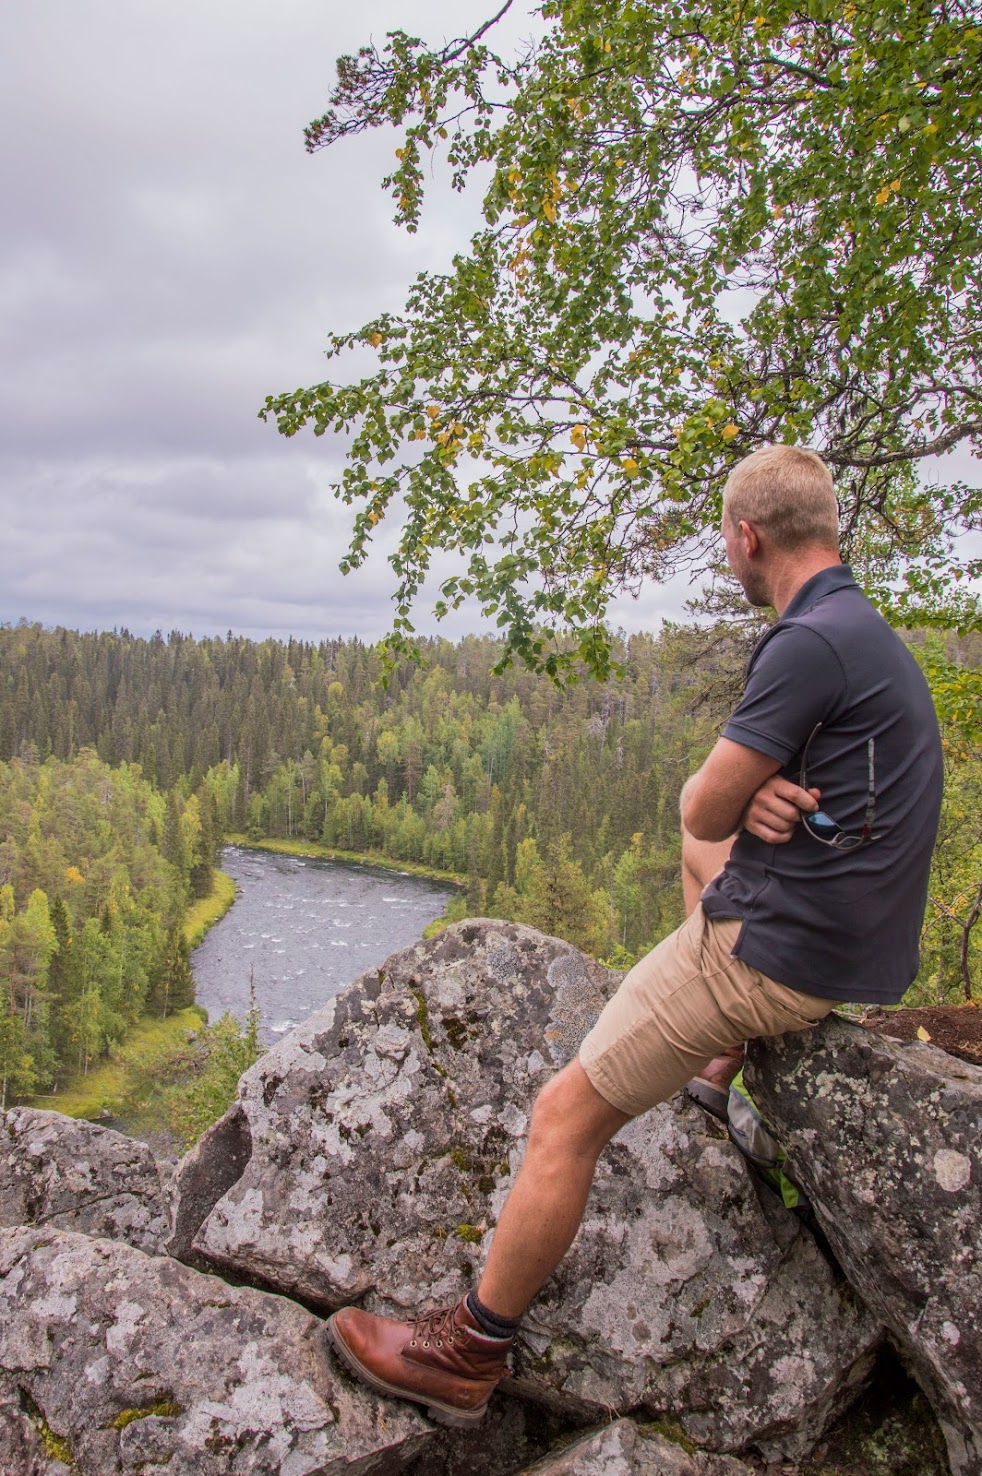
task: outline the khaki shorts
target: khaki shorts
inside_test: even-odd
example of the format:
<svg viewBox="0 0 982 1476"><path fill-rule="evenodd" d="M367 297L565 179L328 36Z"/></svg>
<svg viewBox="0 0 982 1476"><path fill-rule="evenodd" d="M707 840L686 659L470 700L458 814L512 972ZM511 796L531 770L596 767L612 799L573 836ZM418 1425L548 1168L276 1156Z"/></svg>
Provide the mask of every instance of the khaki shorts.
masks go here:
<svg viewBox="0 0 982 1476"><path fill-rule="evenodd" d="M580 1047L579 1059L592 1085L612 1106L634 1117L671 1096L723 1049L753 1038L812 1028L834 1008L837 1002L804 994L766 977L730 954L742 925L739 919L707 919L699 904L685 923L630 970Z"/></svg>

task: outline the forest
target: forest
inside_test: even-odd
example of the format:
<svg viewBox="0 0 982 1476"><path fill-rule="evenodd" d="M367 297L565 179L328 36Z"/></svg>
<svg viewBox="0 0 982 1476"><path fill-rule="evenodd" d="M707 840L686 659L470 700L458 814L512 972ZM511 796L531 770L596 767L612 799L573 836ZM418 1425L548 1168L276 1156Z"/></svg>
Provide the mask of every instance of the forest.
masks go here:
<svg viewBox="0 0 982 1476"><path fill-rule="evenodd" d="M3 1101L44 1090L112 1048L141 1014L165 1015L193 1001L193 978L182 922L193 899L208 894L223 837L272 838L427 865L457 875L462 887L447 916L488 915L523 921L566 938L616 967L626 967L680 921L678 795L683 782L706 754L741 686L743 667L761 623L750 615L741 622L665 626L659 636L633 635L613 642L620 676L559 687L544 674L500 666L503 645L490 637L424 641L421 664L400 663L383 683L383 657L358 639L307 642L79 632L24 624L0 627L0 979L0 1089ZM907 1002L956 1002L977 992L982 912L982 729L971 683L982 655L979 638L919 634L908 637L936 692L945 742L946 798L923 932L922 969Z"/></svg>

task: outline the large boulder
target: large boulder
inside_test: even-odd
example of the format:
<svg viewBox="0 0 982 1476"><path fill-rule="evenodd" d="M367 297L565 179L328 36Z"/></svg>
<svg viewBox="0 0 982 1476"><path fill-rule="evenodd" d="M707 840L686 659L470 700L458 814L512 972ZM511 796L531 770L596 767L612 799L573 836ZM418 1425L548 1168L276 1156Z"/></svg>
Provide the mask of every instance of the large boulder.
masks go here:
<svg viewBox="0 0 982 1476"><path fill-rule="evenodd" d="M684 1444L668 1439L656 1429L639 1427L629 1420L621 1419L570 1444L527 1469L522 1476L753 1476L751 1468L733 1457L701 1453Z"/></svg>
<svg viewBox="0 0 982 1476"><path fill-rule="evenodd" d="M534 1096L551 1074L569 1060L614 986L613 976L566 944L515 924L470 921L392 956L381 970L366 974L243 1077L239 1100L182 1165L178 1178L172 1251L234 1276L256 1278L321 1310L352 1302L396 1314L454 1299L474 1281L489 1234L519 1164ZM582 1230L571 1252L532 1310L517 1354L511 1390L581 1422L614 1411L671 1415L699 1445L738 1452L752 1442L772 1453L799 1454L818 1437L867 1375L881 1329L836 1273L802 1225L752 1180L741 1157L699 1110L674 1102L627 1126L604 1156Z"/></svg>
<svg viewBox="0 0 982 1476"><path fill-rule="evenodd" d="M854 1287L890 1330L902 1356L931 1399L947 1441L952 1472L975 1476L982 1472L982 1251L982 1070L920 1042L904 1044L835 1017L815 1031L752 1046L747 1078L760 1108L787 1151L789 1172L809 1195L825 1235Z"/></svg>
<svg viewBox="0 0 982 1476"><path fill-rule="evenodd" d="M146 1144L94 1124L69 1118L57 1113L20 1107L7 1110L0 1119L0 1226L43 1225L125 1242L151 1253L161 1252L168 1228L167 1196L173 1174L171 1166L157 1161Z"/></svg>
<svg viewBox="0 0 982 1476"><path fill-rule="evenodd" d="M326 1350L320 1321L284 1299L249 1289L234 1288L166 1258L68 1232L25 1228L0 1230L0 1468L5 1476L57 1476L61 1471L98 1476L166 1469L168 1476L221 1476L230 1472L260 1476L385 1476L405 1470L432 1437L432 1430L413 1408L380 1400L340 1374Z"/></svg>

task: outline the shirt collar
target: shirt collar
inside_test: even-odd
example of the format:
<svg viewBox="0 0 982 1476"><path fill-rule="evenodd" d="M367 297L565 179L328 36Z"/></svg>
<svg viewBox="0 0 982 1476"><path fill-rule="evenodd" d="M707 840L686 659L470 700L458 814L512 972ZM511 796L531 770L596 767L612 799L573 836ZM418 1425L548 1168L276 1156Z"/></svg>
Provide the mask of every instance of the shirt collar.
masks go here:
<svg viewBox="0 0 982 1476"><path fill-rule="evenodd" d="M780 620L798 617L814 606L818 601L834 591L848 587L857 587L851 568L848 564L836 564L823 569L806 581L796 593L781 615Z"/></svg>

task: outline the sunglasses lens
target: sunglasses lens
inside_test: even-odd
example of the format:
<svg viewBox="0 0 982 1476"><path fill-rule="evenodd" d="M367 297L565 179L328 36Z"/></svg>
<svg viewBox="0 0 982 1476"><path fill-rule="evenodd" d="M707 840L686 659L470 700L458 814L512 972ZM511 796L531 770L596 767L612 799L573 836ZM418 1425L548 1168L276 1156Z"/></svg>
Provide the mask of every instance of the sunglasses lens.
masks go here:
<svg viewBox="0 0 982 1476"><path fill-rule="evenodd" d="M823 839L829 839L839 833L841 827L829 816L820 810L804 817L806 826L815 834Z"/></svg>

